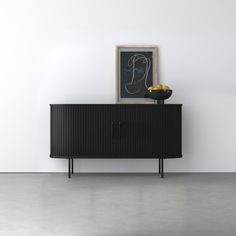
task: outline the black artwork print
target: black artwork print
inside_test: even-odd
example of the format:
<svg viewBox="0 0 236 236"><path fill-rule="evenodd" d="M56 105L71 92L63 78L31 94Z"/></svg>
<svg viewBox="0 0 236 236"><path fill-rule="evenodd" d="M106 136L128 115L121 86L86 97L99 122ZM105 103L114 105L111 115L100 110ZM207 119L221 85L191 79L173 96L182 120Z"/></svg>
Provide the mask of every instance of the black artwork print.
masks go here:
<svg viewBox="0 0 236 236"><path fill-rule="evenodd" d="M144 95L148 93L147 92L148 87L152 85L152 52L140 51L137 51L133 52L121 52L120 57L120 97L123 98L144 98Z"/></svg>

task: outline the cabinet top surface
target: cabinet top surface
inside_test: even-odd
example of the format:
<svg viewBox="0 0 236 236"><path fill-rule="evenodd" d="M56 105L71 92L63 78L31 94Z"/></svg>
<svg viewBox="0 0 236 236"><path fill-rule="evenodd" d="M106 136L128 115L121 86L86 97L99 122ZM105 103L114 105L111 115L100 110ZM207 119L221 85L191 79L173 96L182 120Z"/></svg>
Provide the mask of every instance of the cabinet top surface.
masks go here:
<svg viewBox="0 0 236 236"><path fill-rule="evenodd" d="M70 106L79 105L83 106L84 105L89 106L87 105L104 106L182 106L182 104L150 104L152 103L148 104L114 104L110 103L112 104L50 104L50 106Z"/></svg>

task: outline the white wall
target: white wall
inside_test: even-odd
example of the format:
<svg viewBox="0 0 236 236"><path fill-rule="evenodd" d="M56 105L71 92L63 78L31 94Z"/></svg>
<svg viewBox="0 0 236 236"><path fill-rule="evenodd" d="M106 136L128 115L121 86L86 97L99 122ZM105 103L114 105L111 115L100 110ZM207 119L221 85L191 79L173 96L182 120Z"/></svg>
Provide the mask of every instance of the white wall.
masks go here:
<svg viewBox="0 0 236 236"><path fill-rule="evenodd" d="M183 150L184 158L166 161L166 171L236 171L236 64L236 0L230 0L105 0L0 0L0 7L0 121L0 171L4 172L27 171L31 172L66 171L67 165L66 160L49 159L49 103L115 103L115 45L120 44L159 44L160 76L161 82L170 85L175 92L168 103L183 103ZM156 160L79 160L75 169L82 172L91 171L140 171L149 172L156 171Z"/></svg>

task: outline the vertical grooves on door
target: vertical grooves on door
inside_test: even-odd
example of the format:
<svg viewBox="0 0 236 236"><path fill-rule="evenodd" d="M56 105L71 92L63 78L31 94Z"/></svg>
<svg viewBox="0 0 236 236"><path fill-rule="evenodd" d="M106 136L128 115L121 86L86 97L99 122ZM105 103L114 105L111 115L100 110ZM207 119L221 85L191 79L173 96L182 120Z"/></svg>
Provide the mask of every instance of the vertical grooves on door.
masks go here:
<svg viewBox="0 0 236 236"><path fill-rule="evenodd" d="M179 144L179 153L182 157L182 107L178 108L180 109L179 114L180 112L179 117L179 124L180 128L178 129L180 129L180 133L179 138L180 139Z"/></svg>
<svg viewBox="0 0 236 236"><path fill-rule="evenodd" d="M90 104L78 105L74 105L51 105L50 109L51 113L50 122L50 142L51 156L60 157L66 157L71 156L84 157L89 156L95 158L103 156L106 158L112 156L119 158L152 157L165 158L180 157L182 149L181 146L181 105L154 105L132 104L117 105L113 104L100 105ZM114 133L115 138L111 138L112 127L111 122L114 121ZM121 122L121 135L119 138L119 122Z"/></svg>
<svg viewBox="0 0 236 236"><path fill-rule="evenodd" d="M159 158L163 158L165 153L165 145L166 141L165 138L166 134L165 119L165 111L164 106L161 106L161 116L162 130L162 134L161 143L162 141L161 146L161 157Z"/></svg>

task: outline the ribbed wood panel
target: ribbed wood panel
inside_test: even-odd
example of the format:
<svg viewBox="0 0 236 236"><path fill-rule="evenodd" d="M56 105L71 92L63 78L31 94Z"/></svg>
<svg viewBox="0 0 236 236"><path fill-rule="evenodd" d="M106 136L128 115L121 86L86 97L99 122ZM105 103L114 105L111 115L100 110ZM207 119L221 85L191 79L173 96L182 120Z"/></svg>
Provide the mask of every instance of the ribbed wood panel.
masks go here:
<svg viewBox="0 0 236 236"><path fill-rule="evenodd" d="M95 158L158 158L162 157L167 158L172 158L181 157L181 105L165 105L143 104L105 104L59 105L51 105L51 157L77 157L84 158L88 157Z"/></svg>

